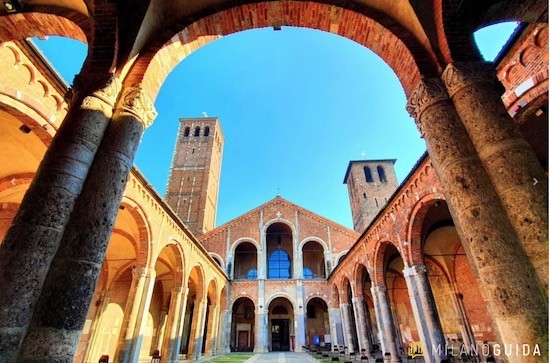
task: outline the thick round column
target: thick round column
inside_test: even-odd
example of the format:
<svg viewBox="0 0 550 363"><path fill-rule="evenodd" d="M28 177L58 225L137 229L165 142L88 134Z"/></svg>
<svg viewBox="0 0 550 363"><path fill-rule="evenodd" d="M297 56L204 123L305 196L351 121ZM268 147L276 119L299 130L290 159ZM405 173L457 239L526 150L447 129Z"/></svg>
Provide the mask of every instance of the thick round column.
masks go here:
<svg viewBox="0 0 550 363"><path fill-rule="evenodd" d="M56 361L60 359L68 359L74 355L105 254L137 148L144 130L152 121L156 114L152 105L139 87L131 87L123 90L111 122L99 148L87 179L75 206L58 251L48 273L40 300L34 313L32 323L22 351L22 358L29 360Z"/></svg>
<svg viewBox="0 0 550 363"><path fill-rule="evenodd" d="M367 316L365 312L364 302L364 298L362 296L352 298L353 307L355 311L356 317L356 330L358 333L359 350L365 349L367 355L370 355L371 349L372 351L370 341L368 335L368 329L367 331L369 325L367 320Z"/></svg>
<svg viewBox="0 0 550 363"><path fill-rule="evenodd" d="M401 358L397 349L397 341L395 333L396 331L390 306L385 286L378 285L374 285L370 288L373 295L376 295L375 302L378 306L380 330L383 336L384 346L384 353L389 352L391 355L391 362L401 362Z"/></svg>
<svg viewBox="0 0 550 363"><path fill-rule="evenodd" d="M76 200L82 189L85 180L99 145L111 118L115 102L120 90L120 82L111 75L104 75L91 85L87 85L79 93L88 95L75 100L45 155L10 227L0 248L0 285L5 292L0 297L0 361L15 361L26 333L50 265L58 248Z"/></svg>
<svg viewBox="0 0 550 363"><path fill-rule="evenodd" d="M540 283L546 291L548 287L548 178L530 146L519 132L501 100L502 87L498 81L493 63L472 62L449 64L442 75L445 85L458 113L489 176L516 232L522 245L535 268Z"/></svg>
<svg viewBox="0 0 550 363"><path fill-rule="evenodd" d="M417 328L418 328L425 351L424 359L427 363L438 362L446 358L445 339L438 314L437 309L429 281L427 275L427 267L424 265L415 265L411 267L405 266L404 275L407 285Z"/></svg>
<svg viewBox="0 0 550 363"><path fill-rule="evenodd" d="M416 121L421 133L425 139L432 164L444 188L448 205L471 266L476 274L491 316L499 331L503 344L540 344L541 351L546 351L547 343L547 304L539 285L534 269L524 251L474 147L440 79L423 79L410 97L407 108Z"/></svg>

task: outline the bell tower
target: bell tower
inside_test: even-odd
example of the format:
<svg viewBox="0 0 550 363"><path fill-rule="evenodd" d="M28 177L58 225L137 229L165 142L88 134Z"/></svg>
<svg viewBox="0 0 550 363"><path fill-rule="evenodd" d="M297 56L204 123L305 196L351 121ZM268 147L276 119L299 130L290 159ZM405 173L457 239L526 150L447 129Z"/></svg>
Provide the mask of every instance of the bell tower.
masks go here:
<svg viewBox="0 0 550 363"><path fill-rule="evenodd" d="M183 118L179 120L180 124L167 187L165 199L178 216L190 229L195 235L199 236L214 228L216 217L222 156L224 139L218 117L204 117L202 118Z"/></svg>
<svg viewBox="0 0 550 363"><path fill-rule="evenodd" d="M364 160L350 161L345 176L343 183L347 184L353 220L354 231L361 233L366 229L379 212L385 205L398 186L394 168L395 159L385 159L383 160Z"/></svg>

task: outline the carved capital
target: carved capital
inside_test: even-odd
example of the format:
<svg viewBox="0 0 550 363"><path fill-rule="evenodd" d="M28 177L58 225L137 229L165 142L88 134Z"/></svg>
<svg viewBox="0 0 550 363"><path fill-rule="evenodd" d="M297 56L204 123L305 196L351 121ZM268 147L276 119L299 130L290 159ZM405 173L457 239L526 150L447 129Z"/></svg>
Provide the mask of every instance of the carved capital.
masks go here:
<svg viewBox="0 0 550 363"><path fill-rule="evenodd" d="M427 274L428 270L427 266L425 265L417 264L419 265L413 265L411 268L412 272L416 275L423 274Z"/></svg>
<svg viewBox="0 0 550 363"><path fill-rule="evenodd" d="M387 289L386 286L382 285L373 285L371 288L371 292L374 294L380 295L381 294L386 294Z"/></svg>
<svg viewBox="0 0 550 363"><path fill-rule="evenodd" d="M145 129L150 126L157 115L156 111L153 104L140 85L134 85L124 89L116 107L115 115L124 116L131 116L137 118L143 125Z"/></svg>
<svg viewBox="0 0 550 363"><path fill-rule="evenodd" d="M107 116L111 117L112 115L113 109L122 87L120 80L115 76L110 75L95 81L91 84L83 85L81 78L75 77L75 86L72 86L79 92L92 92L83 99L81 107L82 109L103 111ZM76 80L80 78L80 82ZM75 97L73 92L73 97Z"/></svg>
<svg viewBox="0 0 550 363"><path fill-rule="evenodd" d="M493 63L489 62L456 62L448 65L442 75L442 79L450 97L452 97L461 90L474 84L485 83L496 86L498 85L498 81Z"/></svg>
<svg viewBox="0 0 550 363"><path fill-rule="evenodd" d="M132 269L132 273L134 277L135 278L139 278L147 276L148 269L145 267L136 267Z"/></svg>
<svg viewBox="0 0 550 363"><path fill-rule="evenodd" d="M415 120L415 122L422 136L424 136L422 121L422 114L432 106L440 102L447 101L449 97L445 88L441 81L437 78L426 78L421 80L411 95L406 105L406 109Z"/></svg>

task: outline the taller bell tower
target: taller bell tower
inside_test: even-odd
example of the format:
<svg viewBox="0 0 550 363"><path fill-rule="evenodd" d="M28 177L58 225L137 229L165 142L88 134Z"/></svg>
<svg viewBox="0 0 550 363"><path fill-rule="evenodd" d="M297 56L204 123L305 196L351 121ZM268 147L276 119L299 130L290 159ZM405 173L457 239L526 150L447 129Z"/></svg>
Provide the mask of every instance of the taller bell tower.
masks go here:
<svg viewBox="0 0 550 363"><path fill-rule="evenodd" d="M398 186L397 178L395 174L394 165L396 159L386 159L382 160L364 160L350 161L343 182L347 184L352 213L354 230L361 233L365 230L380 211L383 208Z"/></svg>
<svg viewBox="0 0 550 363"><path fill-rule="evenodd" d="M170 206L195 235L199 236L214 228L216 217L222 156L224 139L220 124L217 117L204 117L202 118L183 118L179 120L180 124L167 187L165 199Z"/></svg>

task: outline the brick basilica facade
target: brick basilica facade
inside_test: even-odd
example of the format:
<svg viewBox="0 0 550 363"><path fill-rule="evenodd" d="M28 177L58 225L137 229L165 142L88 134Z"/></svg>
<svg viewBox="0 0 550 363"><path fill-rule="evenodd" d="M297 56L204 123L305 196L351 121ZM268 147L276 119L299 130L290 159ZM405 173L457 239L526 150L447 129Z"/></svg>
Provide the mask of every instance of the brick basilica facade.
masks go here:
<svg viewBox="0 0 550 363"><path fill-rule="evenodd" d="M104 355L117 362L150 361L154 355L169 363L235 351L281 351L346 346L349 353L384 354L395 363L406 358L408 348L422 342L425 362L441 362L450 351L429 347L464 346L468 354L486 341L495 356L494 346L529 346L529 354L501 354L497 359L514 362L548 360L548 4L544 1L449 1L412 2L345 1L338 4L296 1L195 3L186 7L177 2L137 1L132 7L125 1L68 0L54 5L47 0L8 1L0 11L0 143L0 350L0 362L96 362ZM132 164L142 134L157 116L152 104L167 74L188 54L223 35L252 28L283 25L308 27L339 34L372 49L395 71L408 98L407 108L427 145L427 152L400 184L395 178L392 160L354 160L341 171L349 192L355 230L350 230L278 196L217 228L215 224L224 136L217 118L182 118L165 198L161 198ZM89 52L80 74L69 88L26 37L60 35L88 42ZM474 29L510 18L523 22L494 64L483 62L470 38Z"/></svg>

